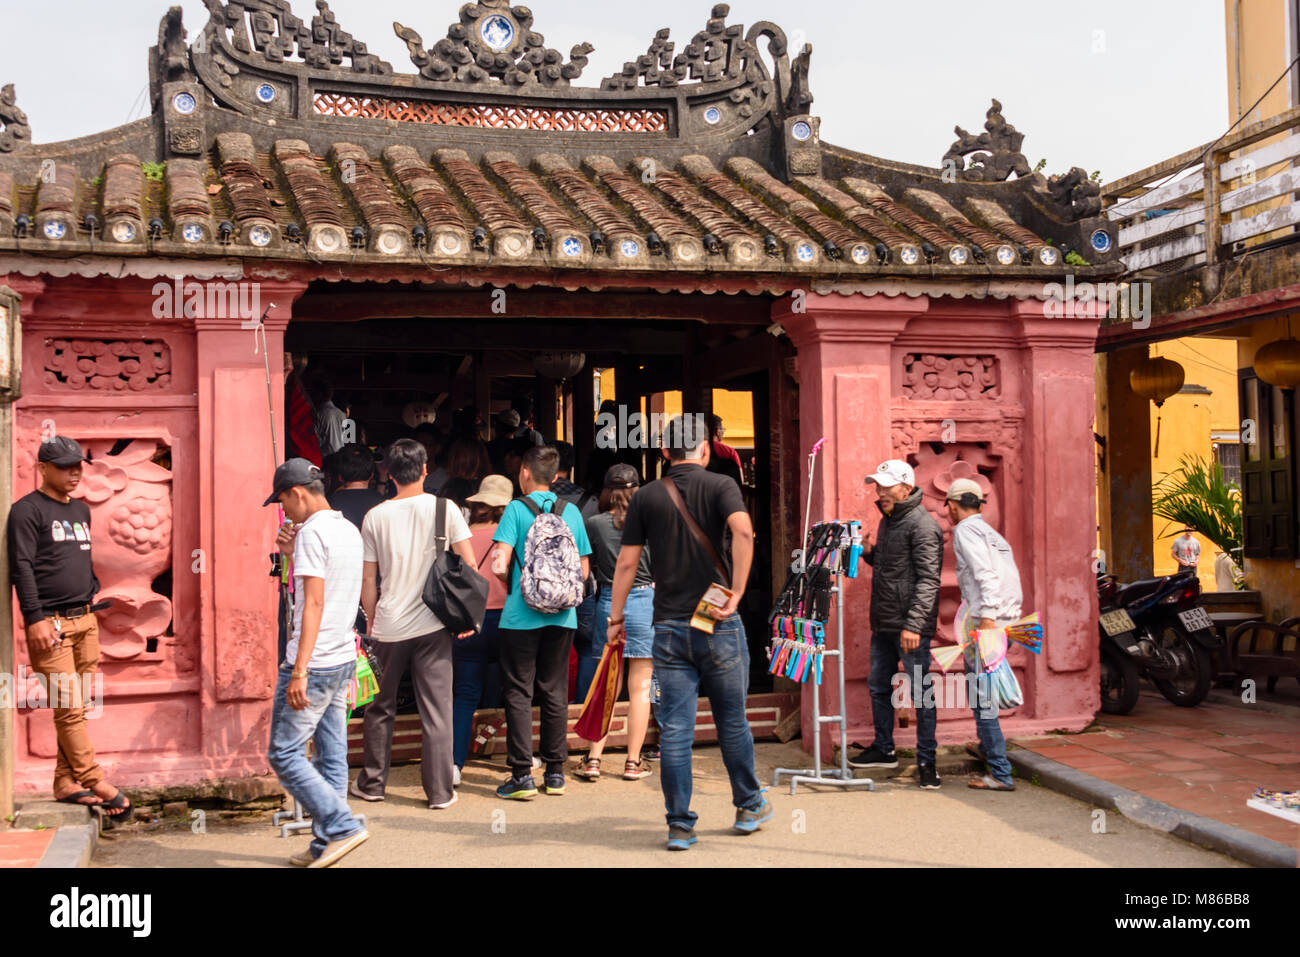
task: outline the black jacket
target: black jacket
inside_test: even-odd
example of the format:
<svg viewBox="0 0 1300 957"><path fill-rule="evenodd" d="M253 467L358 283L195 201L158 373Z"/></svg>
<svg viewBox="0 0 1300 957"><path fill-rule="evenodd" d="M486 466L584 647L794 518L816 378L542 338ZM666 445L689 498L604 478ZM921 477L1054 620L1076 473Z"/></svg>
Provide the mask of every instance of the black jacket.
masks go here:
<svg viewBox="0 0 1300 957"><path fill-rule="evenodd" d="M877 543L864 559L873 567L870 619L872 632L896 632L907 630L923 636L934 636L937 626L941 569L943 560L943 533L938 523L922 504L923 492L918 488L905 500L896 504L879 525Z"/></svg>

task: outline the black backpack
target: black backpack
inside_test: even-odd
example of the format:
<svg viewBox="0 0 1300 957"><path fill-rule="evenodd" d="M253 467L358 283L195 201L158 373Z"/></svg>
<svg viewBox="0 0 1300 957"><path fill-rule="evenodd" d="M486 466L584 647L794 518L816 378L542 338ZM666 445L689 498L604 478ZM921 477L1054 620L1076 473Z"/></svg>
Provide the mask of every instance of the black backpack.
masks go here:
<svg viewBox="0 0 1300 957"><path fill-rule="evenodd" d="M477 632L482 630L489 590L489 581L449 548L446 531L446 511L451 503L446 499L438 498L435 534L435 557L422 597L425 604L454 637L471 630Z"/></svg>

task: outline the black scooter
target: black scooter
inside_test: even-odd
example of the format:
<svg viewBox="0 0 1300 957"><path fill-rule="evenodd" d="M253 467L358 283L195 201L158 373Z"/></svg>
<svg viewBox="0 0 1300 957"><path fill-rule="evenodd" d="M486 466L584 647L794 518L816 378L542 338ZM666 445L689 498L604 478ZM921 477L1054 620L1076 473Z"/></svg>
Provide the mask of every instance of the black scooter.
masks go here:
<svg viewBox="0 0 1300 957"><path fill-rule="evenodd" d="M1179 707L1195 707L1207 697L1214 677L1213 653L1221 643L1209 615L1197 605L1201 586L1194 572L1188 571L1169 576L1122 585L1111 575L1098 575L1102 708L1105 713L1126 714L1137 704L1139 675L1148 676L1167 699Z"/></svg>

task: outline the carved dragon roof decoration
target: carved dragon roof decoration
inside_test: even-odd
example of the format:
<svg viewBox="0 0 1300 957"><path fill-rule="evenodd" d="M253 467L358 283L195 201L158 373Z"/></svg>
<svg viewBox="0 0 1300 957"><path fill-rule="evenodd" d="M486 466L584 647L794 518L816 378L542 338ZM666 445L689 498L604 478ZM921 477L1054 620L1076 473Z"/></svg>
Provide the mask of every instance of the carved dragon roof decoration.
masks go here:
<svg viewBox="0 0 1300 957"><path fill-rule="evenodd" d="M31 133L26 113L16 105L16 95L14 85L9 84L0 89L0 152L9 152L15 149L20 143L30 141Z"/></svg>
<svg viewBox="0 0 1300 957"><path fill-rule="evenodd" d="M426 50L419 32L395 22L394 31L407 45L413 63L425 78L438 82L479 83L497 78L508 85L519 87L534 83L550 86L567 86L580 76L594 47L589 42L573 46L567 64L559 51L545 47L545 37L531 30L533 15L529 8L522 6L511 7L509 0L485 0L464 5L460 12L460 22L449 26L447 36Z"/></svg>

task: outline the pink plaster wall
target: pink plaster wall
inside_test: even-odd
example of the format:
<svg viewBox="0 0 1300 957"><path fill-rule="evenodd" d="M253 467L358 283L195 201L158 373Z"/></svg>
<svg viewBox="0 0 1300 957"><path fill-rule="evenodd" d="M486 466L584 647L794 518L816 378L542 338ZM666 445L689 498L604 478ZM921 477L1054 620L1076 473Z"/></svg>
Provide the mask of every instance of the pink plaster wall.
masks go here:
<svg viewBox="0 0 1300 957"><path fill-rule="evenodd" d="M1021 572L1026 611L1042 612L1047 637L1040 657L1016 647L1009 658L1025 693L1025 705L1000 715L1007 735L1083 729L1098 708L1098 664L1091 560L1096 528L1092 422L1095 319L1045 319L1039 302L809 295L806 313L793 314L788 300L773 309L798 348L801 440L806 451L820 436L829 439L813 485L813 520L859 518L873 535L881 517L864 477L886 458L904 458L915 467L926 507L945 530L945 563L941 585L939 644L952 642L952 618L960 600L944 499L948 485L959 476L976 478L990 495L986 516L1011 542ZM845 623L849 742L871 743L872 723L868 690L870 571L847 585ZM974 741L974 722L968 709L939 709L939 744ZM804 746L812 749L811 687L804 687ZM833 680L822 687L822 714L836 713L838 704ZM820 740L826 757L839 742L838 725L827 725ZM894 731L897 746L915 744L915 722Z"/></svg>
<svg viewBox="0 0 1300 957"><path fill-rule="evenodd" d="M263 354L239 319L156 318L154 281L0 278L23 293L23 398L14 406L14 498L36 487L35 454L42 436L54 432L78 439L93 455L77 494L92 508L92 540L102 596L118 600L100 619L105 698L102 715L89 724L100 762L118 784L160 786L267 773L265 754L276 649L276 584L268 574L276 510L260 508L274 463ZM16 792L49 791L55 743L50 711L22 711L16 725ZM261 301L279 303L268 318L266 334L277 414L280 420L283 330L303 284L261 283ZM20 614L14 614L16 660L28 664ZM137 351L149 357L154 367L142 369L131 361ZM138 342L165 343L165 362L156 346L141 350ZM122 439L133 440L116 457L107 454ZM170 589L155 580L170 569Z"/></svg>

